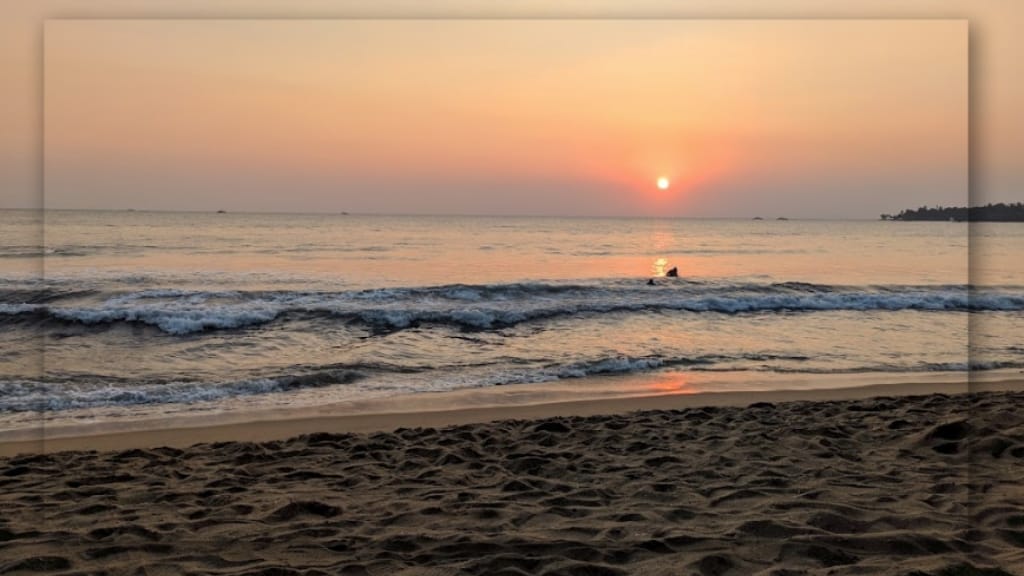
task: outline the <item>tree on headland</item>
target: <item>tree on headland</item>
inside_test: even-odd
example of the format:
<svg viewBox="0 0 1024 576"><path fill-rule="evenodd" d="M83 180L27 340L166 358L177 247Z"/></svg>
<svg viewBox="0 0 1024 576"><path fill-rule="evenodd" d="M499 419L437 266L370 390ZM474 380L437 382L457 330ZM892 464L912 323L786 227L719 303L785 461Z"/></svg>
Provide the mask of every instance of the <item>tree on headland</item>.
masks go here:
<svg viewBox="0 0 1024 576"><path fill-rule="evenodd" d="M895 215L881 214L881 220L921 221L989 221L1012 222L1024 222L1024 203L1019 202L1010 204L999 203L973 207L930 207L923 206L917 209L906 209Z"/></svg>

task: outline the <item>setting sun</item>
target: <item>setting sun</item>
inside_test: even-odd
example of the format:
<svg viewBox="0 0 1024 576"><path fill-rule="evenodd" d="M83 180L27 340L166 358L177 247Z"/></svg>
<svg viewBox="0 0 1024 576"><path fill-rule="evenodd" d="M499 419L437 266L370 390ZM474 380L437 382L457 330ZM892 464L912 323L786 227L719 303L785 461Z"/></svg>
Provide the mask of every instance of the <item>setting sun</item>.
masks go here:
<svg viewBox="0 0 1024 576"><path fill-rule="evenodd" d="M660 177L657 181L657 187L661 190L668 190L670 183L668 179L664 177Z"/></svg>

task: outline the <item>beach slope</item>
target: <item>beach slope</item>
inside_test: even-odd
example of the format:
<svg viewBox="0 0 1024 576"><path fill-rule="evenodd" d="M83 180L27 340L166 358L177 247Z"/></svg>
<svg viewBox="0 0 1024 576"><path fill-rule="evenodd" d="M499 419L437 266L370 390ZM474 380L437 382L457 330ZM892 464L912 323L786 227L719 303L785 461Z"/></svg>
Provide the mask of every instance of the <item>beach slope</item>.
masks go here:
<svg viewBox="0 0 1024 576"><path fill-rule="evenodd" d="M1021 574L1024 563L1024 497L1019 475L1024 466L1024 393L1013 391L785 402L494 422L360 434L316 434L262 443L229 442L105 452L32 454L0 459L0 573L223 574L241 575L400 574L778 574Z"/></svg>

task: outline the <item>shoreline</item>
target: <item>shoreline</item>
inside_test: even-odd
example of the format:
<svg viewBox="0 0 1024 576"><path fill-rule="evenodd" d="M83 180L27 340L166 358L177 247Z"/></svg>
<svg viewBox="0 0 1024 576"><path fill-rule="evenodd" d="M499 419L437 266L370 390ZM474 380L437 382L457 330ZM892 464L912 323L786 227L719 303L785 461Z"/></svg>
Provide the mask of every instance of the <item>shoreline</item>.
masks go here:
<svg viewBox="0 0 1024 576"><path fill-rule="evenodd" d="M89 427L41 427L35 438L25 438L27 431L14 440L0 440L0 457L69 451L111 451L160 447L184 448L195 444L221 442L261 442L286 439L305 434L390 432L400 428L430 428L511 420L534 420L553 417L611 415L653 410L672 410L708 406L741 407L753 404L805 401L814 402L863 399L886 396L915 396L997 391L1024 391L1024 377L1001 375L1000 379L883 383L825 388L752 391L679 392L636 394L580 399L567 399L556 394L542 395L530 402L528 389L521 401L509 403L508 398L524 391L474 389L425 395L410 403L409 397L393 397L380 400L351 403L347 412L335 413L336 407L326 406L310 415L296 415L297 411L278 411L247 414L248 420L219 423L200 420L201 424L184 426L175 419L129 423L137 428L90 433ZM493 403L495 397L505 397L505 403Z"/></svg>

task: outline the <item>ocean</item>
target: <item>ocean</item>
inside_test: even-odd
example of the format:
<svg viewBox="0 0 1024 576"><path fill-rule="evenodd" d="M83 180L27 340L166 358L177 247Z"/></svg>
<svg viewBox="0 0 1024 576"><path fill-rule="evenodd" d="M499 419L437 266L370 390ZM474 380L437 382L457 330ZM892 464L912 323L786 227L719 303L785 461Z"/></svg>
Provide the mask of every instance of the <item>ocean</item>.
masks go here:
<svg viewBox="0 0 1024 576"><path fill-rule="evenodd" d="M104 424L201 416L214 419L267 409L323 409L335 404L463 389L560 386L581 398L609 388L672 392L834 386L838 382L889 382L983 374L1021 374L1024 362L1024 225L995 223L692 219L395 216L83 211L0 211L0 434L14 435L39 426ZM679 278L664 277L675 266Z"/></svg>

